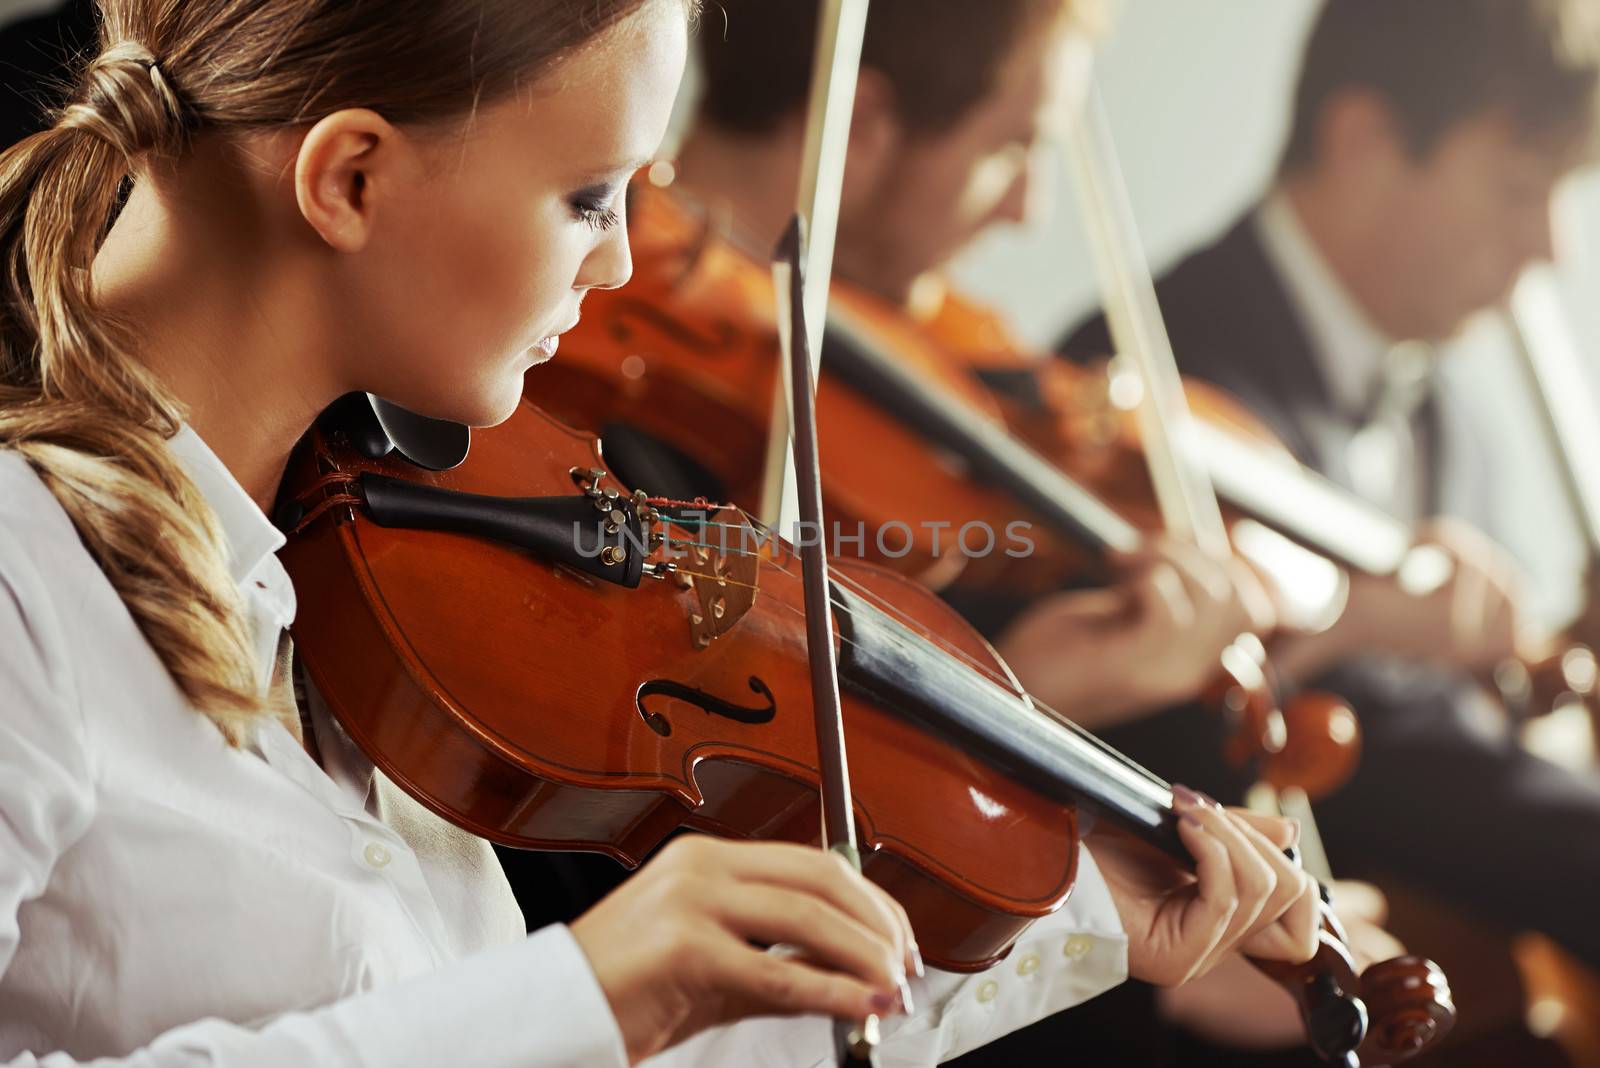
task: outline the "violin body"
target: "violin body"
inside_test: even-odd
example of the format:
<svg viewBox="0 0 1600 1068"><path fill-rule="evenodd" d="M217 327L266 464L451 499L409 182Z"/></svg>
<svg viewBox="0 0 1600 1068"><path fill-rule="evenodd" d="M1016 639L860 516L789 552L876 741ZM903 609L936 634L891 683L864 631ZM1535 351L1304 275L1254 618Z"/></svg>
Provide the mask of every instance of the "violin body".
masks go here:
<svg viewBox="0 0 1600 1068"><path fill-rule="evenodd" d="M494 542L433 530L386 528L349 503L330 507L291 538L283 554L301 600L293 638L310 677L353 739L386 775L440 815L483 837L515 847L602 852L633 866L680 826L725 836L815 842L819 832L818 782L800 578L787 545L768 541L762 556L689 549L675 575L627 589ZM1040 795L845 686L844 701L864 871L906 905L928 961L953 970L981 969L999 959L1028 923L1063 904L1077 871L1074 807ZM314 435L292 464L285 495L306 510L346 493L363 474L396 476L441 489L509 497L581 496L571 472L605 468L597 442L525 404L507 425L476 436L469 461L450 472L424 472L393 456L370 460L335 434ZM993 650L936 597L891 572L841 561L855 588L888 600L906 626L1004 680Z"/></svg>

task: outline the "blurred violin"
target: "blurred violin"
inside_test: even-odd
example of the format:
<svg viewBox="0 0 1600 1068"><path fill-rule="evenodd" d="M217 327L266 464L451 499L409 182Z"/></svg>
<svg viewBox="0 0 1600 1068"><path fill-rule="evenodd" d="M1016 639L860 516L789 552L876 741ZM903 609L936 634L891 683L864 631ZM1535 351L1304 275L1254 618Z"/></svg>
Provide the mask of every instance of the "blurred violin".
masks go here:
<svg viewBox="0 0 1600 1068"><path fill-rule="evenodd" d="M937 339L871 295L835 279L828 311L817 400L824 495L832 529L862 534L851 550L924 581L1041 591L1104 569L1111 554L1139 551L1146 537L1123 511L1155 524L1147 478L1089 488L1007 429L1000 404ZM527 391L548 400L555 415L602 433L611 462L633 481L752 504L760 498L776 349L769 280L713 217L655 184L666 178L636 182L630 211L636 272L628 288L589 295L582 324L564 338L562 358L530 371ZM1260 648L1243 645L1229 659L1215 701L1236 720L1234 760L1256 763L1267 778L1321 794L1349 777L1360 745L1353 715L1337 700L1311 695L1293 709L1305 725L1286 731ZM1031 545L1024 557L1009 556L999 539L1022 524ZM984 543L960 545L963 531L985 531ZM1129 440L1130 466L1144 467L1137 441ZM1112 507L1096 494L1102 487L1122 493Z"/></svg>

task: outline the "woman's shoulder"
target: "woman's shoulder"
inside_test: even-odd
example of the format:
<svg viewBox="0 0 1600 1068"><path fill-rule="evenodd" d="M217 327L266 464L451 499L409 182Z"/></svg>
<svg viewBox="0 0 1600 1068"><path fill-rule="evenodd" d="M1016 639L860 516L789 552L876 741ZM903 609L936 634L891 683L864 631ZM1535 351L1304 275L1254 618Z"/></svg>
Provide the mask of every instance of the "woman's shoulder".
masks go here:
<svg viewBox="0 0 1600 1068"><path fill-rule="evenodd" d="M28 462L14 450L0 448L0 690L17 689L18 700L0 703L0 709L14 724L27 720L25 704L53 708L61 702L75 703L76 673L72 667L72 635L81 629L93 607L87 592L104 579L62 506Z"/></svg>
<svg viewBox="0 0 1600 1068"><path fill-rule="evenodd" d="M58 591L102 575L90 554L83 545L67 513L31 465L16 450L0 449L0 591L7 587L26 615L43 611L48 603L62 600L49 594L52 589Z"/></svg>

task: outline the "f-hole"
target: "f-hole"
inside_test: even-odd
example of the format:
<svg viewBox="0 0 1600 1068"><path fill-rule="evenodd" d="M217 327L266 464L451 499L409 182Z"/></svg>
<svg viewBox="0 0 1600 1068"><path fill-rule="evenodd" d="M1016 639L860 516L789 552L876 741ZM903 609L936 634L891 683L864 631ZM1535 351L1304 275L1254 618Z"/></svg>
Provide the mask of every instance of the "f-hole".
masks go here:
<svg viewBox="0 0 1600 1068"><path fill-rule="evenodd" d="M643 720L658 736L667 737L672 733L672 727L664 713L646 707L648 698L660 696L679 700L698 707L708 714L750 725L761 725L774 719L776 708L775 700L767 684L756 676L749 676L748 683L750 690L765 700L765 706L748 707L737 705L695 688L668 680L651 680L641 685L636 695L636 705Z"/></svg>

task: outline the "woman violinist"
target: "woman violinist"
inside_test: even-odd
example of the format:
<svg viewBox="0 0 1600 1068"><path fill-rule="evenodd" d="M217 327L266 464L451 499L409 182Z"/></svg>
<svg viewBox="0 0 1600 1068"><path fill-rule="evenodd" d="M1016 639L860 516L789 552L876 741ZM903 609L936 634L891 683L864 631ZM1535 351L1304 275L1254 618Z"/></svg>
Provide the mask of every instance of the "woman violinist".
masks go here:
<svg viewBox="0 0 1600 1068"><path fill-rule="evenodd" d="M221 0L103 0L103 42L55 125L0 156L0 251L6 262L0 342L0 1063L511 1065L624 1063L662 1052L706 1028L755 1016L857 1016L912 1008L906 969L920 972L914 940L893 900L816 849L693 838L674 845L576 923L527 936L488 849L398 796L311 701L299 716L277 654L296 599L274 554L283 539L265 517L291 449L322 408L349 391L375 392L426 414L488 426L515 408L527 366L551 355L588 289L621 285L631 272L620 189L661 137L684 62L687 14L683 0L395 0L381 5ZM1199 862L1199 878L1171 885L1106 849L1106 883L1085 862L1079 894L1092 903L1116 885L1134 969L1176 981L1203 971L1235 947L1275 959L1304 959L1312 944L1312 891L1279 854L1289 828L1251 824L1190 797L1180 832ZM1122 977L1120 933L1095 978L1036 996L1032 1016L1080 1000ZM817 1059L766 1021L729 1032L799 1064ZM919 1024L935 1018L955 984L917 979Z"/></svg>

